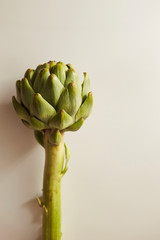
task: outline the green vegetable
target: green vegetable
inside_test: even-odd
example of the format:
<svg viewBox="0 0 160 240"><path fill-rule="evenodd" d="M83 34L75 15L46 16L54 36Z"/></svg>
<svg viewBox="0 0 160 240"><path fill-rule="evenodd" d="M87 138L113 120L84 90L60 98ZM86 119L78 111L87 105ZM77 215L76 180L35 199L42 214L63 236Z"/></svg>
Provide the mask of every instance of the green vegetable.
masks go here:
<svg viewBox="0 0 160 240"><path fill-rule="evenodd" d="M38 203L43 209L43 240L61 240L61 180L68 168L68 162L70 155L69 149L65 143L64 145L64 135L65 131L75 131L79 130L85 120L91 113L93 102L93 96L90 90L90 82L88 74L84 72L84 80L82 84L77 73L71 64L66 65L62 62L50 61L47 63L38 65L35 70L29 69L25 72L24 77L16 82L16 87L17 99L14 97L12 98L14 109L22 121L23 124L29 128L34 130L35 137L39 144L45 148L45 162L43 184L43 192L41 201L37 196Z"/></svg>

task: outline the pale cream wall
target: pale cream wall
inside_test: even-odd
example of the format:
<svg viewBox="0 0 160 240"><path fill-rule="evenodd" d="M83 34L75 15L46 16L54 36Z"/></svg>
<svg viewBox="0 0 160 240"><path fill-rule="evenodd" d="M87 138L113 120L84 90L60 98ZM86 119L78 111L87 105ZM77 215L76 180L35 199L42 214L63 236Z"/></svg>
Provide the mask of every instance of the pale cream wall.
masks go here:
<svg viewBox="0 0 160 240"><path fill-rule="evenodd" d="M43 149L35 142L32 132L23 126L13 110L11 103L11 96L15 94L15 81L22 77L28 67L34 68L40 63L50 60L60 60L66 63L71 62L82 76L82 71L87 71L91 79L91 84L94 94L94 108L92 114L78 133L67 133L65 139L71 150L71 156L68 172L63 180L62 195L62 214L63 224L62 228L64 240L160 240L160 234L160 13L160 1L152 0L66 0L30 0L26 1L20 0L0 0L0 118L0 239L5 240L40 240L40 210L35 200L36 194L41 192L44 157Z"/></svg>

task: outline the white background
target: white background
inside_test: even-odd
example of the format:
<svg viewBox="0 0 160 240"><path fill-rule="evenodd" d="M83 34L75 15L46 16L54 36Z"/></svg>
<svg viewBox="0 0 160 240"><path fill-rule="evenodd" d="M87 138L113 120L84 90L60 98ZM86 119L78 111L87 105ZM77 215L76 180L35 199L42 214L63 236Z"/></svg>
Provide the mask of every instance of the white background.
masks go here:
<svg viewBox="0 0 160 240"><path fill-rule="evenodd" d="M62 61L73 64L82 79L84 70L89 73L94 97L94 106L92 114L86 121L83 127L77 133L66 133L65 140L71 151L71 158L69 164L69 169L62 182L62 231L64 240L160 240L160 234L160 77L160 0L150 0L62 0L25 0L0 0L0 133L0 240L41 240L41 211L35 199L36 193L41 194L44 159L44 152L41 146L36 143L32 131L24 127L15 113L11 104L11 98L15 93L15 83L17 79L21 79L27 68L35 68L38 64L53 60Z"/></svg>

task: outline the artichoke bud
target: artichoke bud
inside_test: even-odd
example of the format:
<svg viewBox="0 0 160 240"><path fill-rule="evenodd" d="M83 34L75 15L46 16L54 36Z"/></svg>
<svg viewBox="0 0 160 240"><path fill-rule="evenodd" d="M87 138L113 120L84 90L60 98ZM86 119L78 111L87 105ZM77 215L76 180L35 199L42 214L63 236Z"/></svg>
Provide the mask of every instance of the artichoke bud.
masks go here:
<svg viewBox="0 0 160 240"><path fill-rule="evenodd" d="M49 126L52 128L56 128L62 130L66 128L72 124L73 122L73 121L72 117L68 114L67 113L64 109L60 110L49 122Z"/></svg>
<svg viewBox="0 0 160 240"><path fill-rule="evenodd" d="M84 80L82 84L82 101L84 101L87 97L88 94L90 90L90 80L88 75L85 71L83 74L84 74Z"/></svg>
<svg viewBox="0 0 160 240"><path fill-rule="evenodd" d="M26 108L30 109L30 106L33 100L34 92L27 79L25 77L23 80L22 78L21 87L21 99L23 103Z"/></svg>
<svg viewBox="0 0 160 240"><path fill-rule="evenodd" d="M54 73L59 79L62 84L64 84L64 83L66 79L66 70L68 69L64 63L60 62L59 62L51 69L51 73Z"/></svg>
<svg viewBox="0 0 160 240"><path fill-rule="evenodd" d="M27 79L32 87L32 79L34 72L34 70L32 69L27 69L27 70L24 75L24 78L28 78Z"/></svg>
<svg viewBox="0 0 160 240"><path fill-rule="evenodd" d="M18 80L16 82L16 92L18 101L21 102L21 82L22 81Z"/></svg>
<svg viewBox="0 0 160 240"><path fill-rule="evenodd" d="M56 113L55 109L38 93L36 93L35 95L34 93L33 103L32 101L31 110L31 114L36 117L40 120L44 122L45 123L47 123L49 119L55 115Z"/></svg>
<svg viewBox="0 0 160 240"><path fill-rule="evenodd" d="M31 69L27 69L22 80L18 80L16 83L16 88L17 100L14 96L12 100L14 108L19 117L21 118L24 125L28 127L37 131L36 133L37 139L42 137L42 134L37 132L47 129L53 130L53 134L55 139L61 134L59 131L77 131L82 126L84 121L89 115L92 109L93 101L93 97L90 91L90 82L88 74L84 72L84 80L82 84L81 83L78 75L74 67L70 64L65 65L63 62L50 61L43 64L39 64L35 70ZM57 141L52 138L51 142ZM36 141L38 141L42 143L41 139Z"/></svg>
<svg viewBox="0 0 160 240"><path fill-rule="evenodd" d="M47 80L50 75L50 72L48 68L44 68L42 69L41 69L34 82L33 88L35 92L40 92L41 89Z"/></svg>
<svg viewBox="0 0 160 240"><path fill-rule="evenodd" d="M86 119L90 114L92 109L93 103L93 96L92 92L89 92L87 97L80 107L76 115L76 121L80 119L81 118L82 118Z"/></svg>
<svg viewBox="0 0 160 240"><path fill-rule="evenodd" d="M55 74L51 74L48 78L41 91L41 94L45 100L49 102L53 107L56 107L58 101L61 94L64 89L63 85L62 84L59 80Z"/></svg>
<svg viewBox="0 0 160 240"><path fill-rule="evenodd" d="M49 143L53 145L59 145L61 141L62 138L61 135L60 131L57 129L53 129L50 135L49 139Z"/></svg>

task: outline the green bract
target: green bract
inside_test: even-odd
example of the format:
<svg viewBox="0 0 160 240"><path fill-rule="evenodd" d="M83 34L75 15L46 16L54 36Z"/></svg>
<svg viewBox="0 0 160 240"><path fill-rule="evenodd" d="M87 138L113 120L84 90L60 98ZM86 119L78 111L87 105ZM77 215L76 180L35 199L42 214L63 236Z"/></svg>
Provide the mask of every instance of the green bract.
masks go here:
<svg viewBox="0 0 160 240"><path fill-rule="evenodd" d="M29 69L25 72L23 79L16 82L17 98L13 97L13 103L15 110L26 126L37 131L41 131L45 129L49 129L61 131L77 131L82 125L84 121L90 114L92 108L93 100L92 92L90 92L90 82L88 74L84 72L84 80L82 84L77 73L71 64L66 65L62 62L49 61L48 63L42 64L38 66L35 70ZM55 136L58 138L58 135Z"/></svg>

